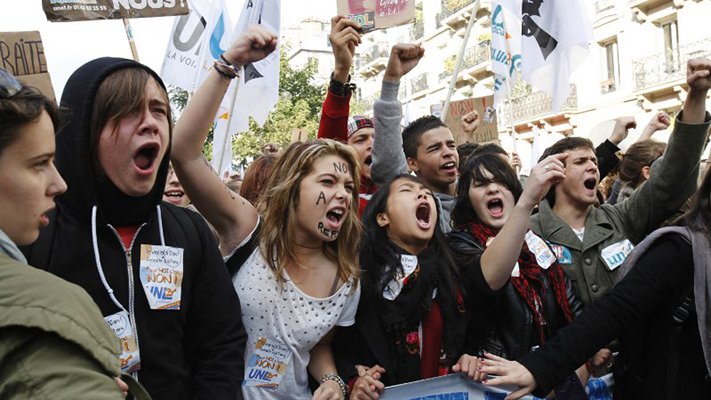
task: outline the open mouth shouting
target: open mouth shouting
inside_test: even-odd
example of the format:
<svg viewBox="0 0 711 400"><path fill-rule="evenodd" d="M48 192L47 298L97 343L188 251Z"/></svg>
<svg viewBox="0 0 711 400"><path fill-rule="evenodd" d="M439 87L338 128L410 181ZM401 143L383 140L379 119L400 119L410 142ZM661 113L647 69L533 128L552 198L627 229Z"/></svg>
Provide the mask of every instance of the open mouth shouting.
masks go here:
<svg viewBox="0 0 711 400"><path fill-rule="evenodd" d="M503 199L495 198L487 201L487 209L492 218L500 218L504 216L504 206Z"/></svg>
<svg viewBox="0 0 711 400"><path fill-rule="evenodd" d="M345 216L346 210L344 207L336 207L326 212L326 217L328 222L329 228L331 231L339 229Z"/></svg>
<svg viewBox="0 0 711 400"><path fill-rule="evenodd" d="M425 202L418 205L415 215L419 227L424 230L428 230L431 226L430 216L431 212L430 204Z"/></svg>
<svg viewBox="0 0 711 400"><path fill-rule="evenodd" d="M367 166L371 166L372 162L372 156L370 155L368 155L364 161L364 164Z"/></svg>
<svg viewBox="0 0 711 400"><path fill-rule="evenodd" d="M584 185L587 190L593 192L593 195L596 191L597 185L597 179L593 177L592 177L590 178L589 178L584 181Z"/></svg>
<svg viewBox="0 0 711 400"><path fill-rule="evenodd" d="M446 163L441 166L441 170L448 174L456 174L456 163L453 161L451 161Z"/></svg>
<svg viewBox="0 0 711 400"><path fill-rule="evenodd" d="M137 172L141 175L151 175L155 170L156 160L159 154L160 146L158 142L152 142L144 145L138 149L134 156L134 162Z"/></svg>

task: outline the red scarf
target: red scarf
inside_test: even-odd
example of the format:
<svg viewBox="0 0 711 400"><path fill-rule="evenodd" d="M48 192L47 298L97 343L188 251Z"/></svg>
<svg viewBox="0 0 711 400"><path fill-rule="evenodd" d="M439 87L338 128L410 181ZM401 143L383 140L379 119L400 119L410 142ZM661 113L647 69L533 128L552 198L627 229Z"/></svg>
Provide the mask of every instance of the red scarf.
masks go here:
<svg viewBox="0 0 711 400"><path fill-rule="evenodd" d="M545 343L547 338L544 332L544 327L547 323L544 313L545 308L542 299L546 299L545 288L542 281L542 275L545 274L551 286L555 293L555 297L568 322L572 321L572 316L566 293L565 275L557 260L546 270L541 268L538 264L535 256L530 250L526 242L524 241L518 260L520 276L510 278L511 283L524 300L534 317L534 324L539 333L541 344ZM469 222L469 226L474 237L485 247L490 238L496 237L500 231L491 228L481 223ZM540 289L540 296L536 288Z"/></svg>

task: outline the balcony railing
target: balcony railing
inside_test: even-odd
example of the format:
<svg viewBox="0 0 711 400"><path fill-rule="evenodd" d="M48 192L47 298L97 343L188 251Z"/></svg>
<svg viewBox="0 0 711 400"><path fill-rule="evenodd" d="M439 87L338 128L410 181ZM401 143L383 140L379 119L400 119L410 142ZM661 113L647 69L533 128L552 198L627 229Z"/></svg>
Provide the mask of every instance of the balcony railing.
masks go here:
<svg viewBox="0 0 711 400"><path fill-rule="evenodd" d="M437 14L435 18L436 26L439 29L443 25L443 21L456 13L470 4L474 3L476 0L441 0L441 12Z"/></svg>
<svg viewBox="0 0 711 400"><path fill-rule="evenodd" d="M546 115L553 113L552 104L552 99L548 94L534 89L530 86L526 84L517 84L512 90L512 111L514 123L518 123L531 120ZM577 86L571 83L569 96L562 106L560 112L577 108ZM504 106L498 117L499 124L503 126L510 125L511 114L508 107Z"/></svg>
<svg viewBox="0 0 711 400"><path fill-rule="evenodd" d="M686 69L685 65L688 60L694 58L703 57L707 58L711 57L711 38L707 38L702 40L681 46L677 52L673 51L663 52L633 62L635 90L642 90L660 84L677 80L682 79L686 76Z"/></svg>
<svg viewBox="0 0 711 400"><path fill-rule="evenodd" d="M411 95L413 95L427 89L428 87L428 77L429 73L422 73L414 78L410 81L411 89Z"/></svg>
<svg viewBox="0 0 711 400"><path fill-rule="evenodd" d="M489 60L491 56L490 45L490 40L486 40L480 42L477 44L466 49L463 58L462 65L460 69L460 72L478 65ZM456 63L456 55L451 57L451 62L449 62L448 67L445 67L445 71L439 74L439 83L444 81L453 74Z"/></svg>
<svg viewBox="0 0 711 400"><path fill-rule="evenodd" d="M360 105L362 105L365 111L369 111L373 109L374 103L376 100L380 98L380 91L377 91L377 92L360 100Z"/></svg>
<svg viewBox="0 0 711 400"><path fill-rule="evenodd" d="M380 58L385 58L386 60L389 56L389 46L387 42L379 42L362 52L358 58L356 58L356 70L359 70L367 65L372 62Z"/></svg>
<svg viewBox="0 0 711 400"><path fill-rule="evenodd" d="M605 11L609 10L615 7L615 0L596 0L595 3L595 8L597 13L601 13Z"/></svg>

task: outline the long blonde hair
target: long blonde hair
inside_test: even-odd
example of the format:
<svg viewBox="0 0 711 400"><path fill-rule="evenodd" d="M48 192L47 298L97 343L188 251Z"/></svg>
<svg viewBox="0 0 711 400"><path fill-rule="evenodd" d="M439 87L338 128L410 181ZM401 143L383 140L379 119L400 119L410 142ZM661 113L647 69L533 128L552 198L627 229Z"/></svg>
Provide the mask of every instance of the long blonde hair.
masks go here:
<svg viewBox="0 0 711 400"><path fill-rule="evenodd" d="M287 263L302 266L295 249L296 215L296 206L299 196L299 187L302 180L313 171L314 163L323 156L335 155L344 159L349 165L354 183L350 207L341 228L339 236L334 242L323 242L323 250L328 257L337 263L339 276L344 281L348 281L351 277L358 278L360 274L358 255L358 246L362 231L362 225L358 216L359 203L360 167L356 152L351 148L341 143L326 138L313 141L295 143L287 148L271 171L266 190L261 197L259 209L263 211L263 223L260 233L260 249L268 264L275 274L280 286L284 283L283 271Z"/></svg>

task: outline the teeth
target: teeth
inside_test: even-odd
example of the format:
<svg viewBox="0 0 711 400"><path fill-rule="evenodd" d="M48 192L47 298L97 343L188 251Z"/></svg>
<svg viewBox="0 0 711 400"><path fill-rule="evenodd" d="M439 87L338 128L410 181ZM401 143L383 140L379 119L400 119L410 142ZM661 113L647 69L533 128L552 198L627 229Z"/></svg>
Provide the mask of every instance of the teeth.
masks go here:
<svg viewBox="0 0 711 400"><path fill-rule="evenodd" d="M454 167L454 163L448 163L443 166L446 168L452 168Z"/></svg>
<svg viewBox="0 0 711 400"><path fill-rule="evenodd" d="M343 210L339 209L335 209L331 211L336 214L341 215L343 214Z"/></svg>

